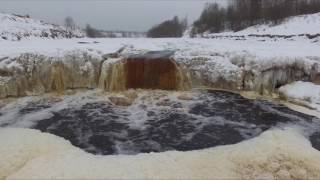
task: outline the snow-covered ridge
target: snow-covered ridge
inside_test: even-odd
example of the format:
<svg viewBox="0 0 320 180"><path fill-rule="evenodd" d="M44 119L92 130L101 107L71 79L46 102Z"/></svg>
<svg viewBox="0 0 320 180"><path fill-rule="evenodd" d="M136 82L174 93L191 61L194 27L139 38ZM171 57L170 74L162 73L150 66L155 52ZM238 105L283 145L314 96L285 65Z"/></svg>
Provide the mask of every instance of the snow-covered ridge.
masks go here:
<svg viewBox="0 0 320 180"><path fill-rule="evenodd" d="M46 23L42 21L33 19L27 16L12 15L0 13L0 40L14 40L12 41L23 39L29 39L35 37L47 39L64 38L75 38L84 37L84 33L78 29L71 31L62 26Z"/></svg>
<svg viewBox="0 0 320 180"><path fill-rule="evenodd" d="M314 35L312 36L319 35L320 37L320 13L317 13L313 14L304 15L289 17L279 24L275 25L270 23L268 24L264 24L252 26L240 31L236 32L226 32L209 34L205 34L205 36L242 36L251 35L251 36L255 35L259 36L264 35L274 35L289 36L300 35L300 36L304 35L308 35L311 37L313 37L309 35Z"/></svg>

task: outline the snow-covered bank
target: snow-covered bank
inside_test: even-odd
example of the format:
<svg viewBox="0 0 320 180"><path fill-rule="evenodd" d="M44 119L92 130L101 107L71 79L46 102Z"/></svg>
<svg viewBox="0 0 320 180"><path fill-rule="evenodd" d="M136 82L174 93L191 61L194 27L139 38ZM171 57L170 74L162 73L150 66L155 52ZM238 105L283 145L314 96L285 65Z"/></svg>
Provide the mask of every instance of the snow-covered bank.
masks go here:
<svg viewBox="0 0 320 180"><path fill-rule="evenodd" d="M282 36L305 35L316 35L320 36L320 13L314 13L316 14L312 14L296 16L286 18L283 22L280 23L275 25L270 23L271 24L264 24L253 26L237 32L228 32L216 33L208 34L204 35L207 37L216 36L236 36L259 35L275 35Z"/></svg>
<svg viewBox="0 0 320 180"><path fill-rule="evenodd" d="M279 88L280 95L284 98L288 100L299 104L304 105L317 110L320 111L320 85L317 85L310 82L305 82L300 81L290 84L286 85Z"/></svg>
<svg viewBox="0 0 320 180"><path fill-rule="evenodd" d="M74 147L68 142L56 136L29 129L8 129L0 129L0 143L1 141L0 154L1 159L0 166L0 177L10 179L22 179L29 178L46 179L50 178L67 179L150 179L154 178L161 179L189 179L226 178L239 179L266 178L270 179L274 178L281 179L320 179L320 153L311 147L310 143L298 130L290 129L282 130L276 129L267 131L258 137L238 144L213 148L203 150L184 152L174 152L141 154L133 156L122 155L116 156L95 156L84 152Z"/></svg>
<svg viewBox="0 0 320 180"><path fill-rule="evenodd" d="M13 15L6 14L0 13L0 41L9 40L14 41L24 39L41 38L45 39L66 38L77 38L84 37L84 33L79 29L72 30L68 30L64 27L52 24L46 23L42 21L33 19L27 16Z"/></svg>

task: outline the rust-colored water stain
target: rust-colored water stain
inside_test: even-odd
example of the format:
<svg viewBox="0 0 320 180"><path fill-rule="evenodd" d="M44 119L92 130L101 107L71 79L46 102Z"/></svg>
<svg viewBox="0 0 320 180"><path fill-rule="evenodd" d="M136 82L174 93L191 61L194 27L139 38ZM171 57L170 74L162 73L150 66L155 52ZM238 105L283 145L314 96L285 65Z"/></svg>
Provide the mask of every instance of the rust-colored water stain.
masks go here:
<svg viewBox="0 0 320 180"><path fill-rule="evenodd" d="M126 88L128 89L132 88L135 89L139 88L146 89L157 89L170 90L174 90L178 89L178 82L177 75L178 71L177 66L174 61L169 58L155 58L149 59L146 57L135 57L133 58L128 58L125 63L126 76Z"/></svg>

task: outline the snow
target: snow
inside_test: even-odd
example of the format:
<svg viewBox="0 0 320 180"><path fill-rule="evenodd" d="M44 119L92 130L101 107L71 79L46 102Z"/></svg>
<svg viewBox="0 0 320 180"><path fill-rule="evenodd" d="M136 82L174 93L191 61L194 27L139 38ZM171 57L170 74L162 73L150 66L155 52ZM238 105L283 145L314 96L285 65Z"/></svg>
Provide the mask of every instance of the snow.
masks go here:
<svg viewBox="0 0 320 180"><path fill-rule="evenodd" d="M36 179L149 179L153 178L164 179L209 179L207 178L239 179L266 178L271 179L275 178L280 179L289 178L316 179L320 178L320 152L312 148L309 141L305 137L301 135L301 130L290 128L281 130L279 129L268 130L256 138L233 145L223 146L201 150L185 152L180 152L172 151L161 153L147 153L135 155L99 156L89 154L71 145L68 141L53 135L29 129L22 129L2 128L0 131L0 140L1 144L0 151L0 178L15 179L33 178Z"/></svg>
<svg viewBox="0 0 320 180"><path fill-rule="evenodd" d="M273 179L320 179L320 152L313 148L301 129L294 128L276 129L268 130L256 138L236 144L194 151L183 152L171 151L160 153L145 153L136 155L100 156L89 154L73 146L67 141L62 138L35 130L15 128L0 128L0 179L21 179L28 178L47 179L51 178L70 179L146 179L154 178L165 179L206 179L210 178L239 179L259 179L264 178ZM303 38L296 38L292 40L263 38L263 40L249 37L242 40L223 38L213 39L167 38L155 39L142 38L92 39L88 38L70 39L50 39L36 38L53 28L62 28L24 17L0 14L0 35L10 40L17 40L22 37L19 42L0 39L0 69L5 75L0 75L0 86L8 84L14 76L6 75L17 71L32 72L32 68L42 61L52 62L57 61L70 61L69 65L79 66L80 74L86 74L94 71L94 62L103 62L102 67L119 61L123 58L112 58L105 61L104 56L125 47L119 55L157 50L175 50L174 58L178 63L186 66L191 70L202 75L211 82L219 82L220 77L229 82L242 83L243 72L250 71L255 75L274 67L284 67L295 64L305 72L310 72L313 66L320 63L320 42ZM269 34L281 35L316 34L320 32L320 13L311 15L300 16L288 19L282 24L270 27L266 25L252 27L231 35ZM313 108L320 110L320 85L300 81L280 87L279 92L289 100L302 102ZM24 117L15 127L31 127L36 121L52 115L48 110L44 110ZM6 120L15 121L18 109L13 108L17 105L13 103L2 108L8 112L0 118L2 123ZM78 103L77 99L69 99L62 96L63 100L51 108L58 110L70 105L74 105ZM143 114L138 112L133 115L135 119L142 119ZM140 122L136 120L132 126L140 127ZM17 102L24 103L28 101L27 97ZM89 90L88 94L88 100L93 96ZM132 107L132 112L137 111L136 105ZM29 38L23 38L27 32ZM220 35L230 35L226 32ZM76 60L79 64L71 62ZM75 95L78 99L83 97ZM89 54L88 58L84 55Z"/></svg>
<svg viewBox="0 0 320 180"><path fill-rule="evenodd" d="M320 13L314 13L316 14L311 14L305 15L295 16L287 18L284 21L277 25L269 24L256 25L237 32L232 32L214 33L209 35L225 35L225 36L229 35L233 36L240 35L251 35L249 34L256 35L292 35L309 34L313 35L316 34L320 34Z"/></svg>
<svg viewBox="0 0 320 180"><path fill-rule="evenodd" d="M289 84L288 84L279 88L279 91L282 95L283 96L289 100L294 101L298 103L306 105L319 111L320 111L320 85L317 85L310 82L306 82L299 81Z"/></svg>
<svg viewBox="0 0 320 180"><path fill-rule="evenodd" d="M96 82L96 76L101 76L99 72L103 72L99 64L103 63L102 67L106 67L109 63L114 64L131 54L143 53L149 51L153 51L170 50L175 52L173 58L182 69L190 75L192 81L201 85L224 89L239 90L243 89L256 91L262 89L263 93L270 93L280 84L284 84L299 80L307 80L311 73L320 73L312 67L320 66L320 44L317 38L311 39L301 37L297 37L292 39L263 37L252 37L248 36L240 40L225 37L209 39L199 38L194 39L190 38L162 38L158 39L142 38L101 38L93 39L89 38L59 39L42 39L37 38L23 39L18 42L14 41L0 40L0 70L3 72L0 79L0 97L18 96L18 81L12 78L25 79L23 72L28 72L31 76L33 70L46 68L48 70L38 71L43 74L50 71L54 72L55 70L51 65L57 62L69 67L76 67L81 73L76 72L70 73L85 77L88 72L91 75L88 80L75 86L67 84L67 87L72 87L93 88L99 86ZM302 16L309 21L320 19L318 14ZM103 61L111 54L115 54L120 50L119 57ZM43 80L42 75L37 74L32 76ZM300 16L293 19L298 22L303 21ZM40 83L40 91L38 92L44 92L42 86L47 87ZM20 95L29 94L22 90ZM39 89L32 89L34 95ZM290 68L294 69L294 73L291 73ZM293 21L291 18L286 24ZM28 25L33 24L28 21ZM45 90L50 92L50 88ZM29 19L24 17L22 20ZM51 77L48 73L46 76ZM110 68L114 68L111 64Z"/></svg>
<svg viewBox="0 0 320 180"><path fill-rule="evenodd" d="M274 57L306 57L319 56L320 54L319 47L320 49L320 43L312 43L306 40L294 41L270 41L262 42L252 39L244 41L237 41L230 39L200 39L178 38L167 39L165 38L159 39L137 38L116 38L107 39L109 38L96 39L84 38L82 39L69 39L43 40L39 39L35 40L23 40L18 42L0 41L0 57L12 56L28 52L37 52L45 55L50 54L57 56L64 53L64 51L70 51L76 49L86 51L96 51L103 54L115 52L122 47L127 47L132 49L145 50L174 50L179 53L185 53L202 55L221 54L234 54L243 55L250 54L254 56L273 58ZM88 42L86 43L80 43L78 42ZM94 43L95 41L99 43Z"/></svg>
<svg viewBox="0 0 320 180"><path fill-rule="evenodd" d="M27 38L28 39L37 37L38 38L45 38L43 39L52 38L64 38L79 37L83 37L84 33L78 29L71 31L68 30L64 27L56 25L45 23L43 21L32 19L28 17L24 16L12 15L0 13L0 41L7 40L18 40Z"/></svg>

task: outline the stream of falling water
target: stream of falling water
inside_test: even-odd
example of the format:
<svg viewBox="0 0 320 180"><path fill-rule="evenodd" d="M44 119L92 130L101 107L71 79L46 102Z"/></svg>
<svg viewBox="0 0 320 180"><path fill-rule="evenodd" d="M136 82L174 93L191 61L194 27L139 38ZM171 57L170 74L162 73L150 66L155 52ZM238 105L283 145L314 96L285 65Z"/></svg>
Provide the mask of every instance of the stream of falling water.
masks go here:
<svg viewBox="0 0 320 180"><path fill-rule="evenodd" d="M73 95L67 95L58 97L52 96L27 97L16 100L6 105L0 109L0 127L19 127L37 129L57 135L68 140L74 145L94 154L135 154L143 152L161 152L171 150L187 151L235 143L255 137L264 131L273 128L281 128L291 126L301 127L310 139L315 148L320 149L320 119L293 111L277 103L261 100L248 100L237 94L221 91L196 90L188 92L179 92L154 90L150 91L131 90L121 94L103 94L97 91L80 92ZM110 101L111 96L126 99L131 102L125 106L117 105Z"/></svg>

